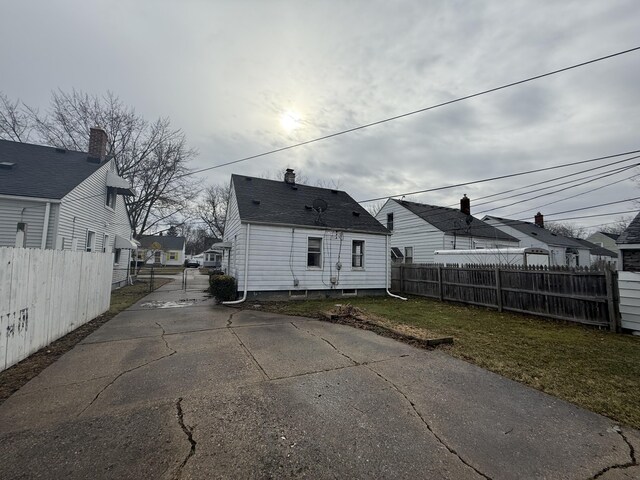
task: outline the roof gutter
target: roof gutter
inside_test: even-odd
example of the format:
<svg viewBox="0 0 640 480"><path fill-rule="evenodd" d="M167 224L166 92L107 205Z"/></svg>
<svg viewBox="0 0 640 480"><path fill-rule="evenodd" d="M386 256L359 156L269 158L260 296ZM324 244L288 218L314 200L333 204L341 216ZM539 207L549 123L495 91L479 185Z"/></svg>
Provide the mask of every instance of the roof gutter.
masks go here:
<svg viewBox="0 0 640 480"><path fill-rule="evenodd" d="M287 227L302 228L314 230L340 231L357 233L377 235L385 235L389 236L393 234L387 231L383 232L382 231L378 232L357 229L326 226L314 225L307 225L287 223L277 223L251 220L251 224L258 225L265 225L277 227ZM241 223L248 224L246 221L241 220Z"/></svg>
<svg viewBox="0 0 640 480"><path fill-rule="evenodd" d="M244 281L243 296L240 300L232 301L227 301L221 303L224 305L232 305L239 304L245 301L247 297L248 283L248 268L250 236L250 230L251 224L247 223L247 231L245 247L245 253L244 276Z"/></svg>
<svg viewBox="0 0 640 480"><path fill-rule="evenodd" d="M5 194L0 194L0 199L22 200L26 200L36 202L46 203L59 204L62 202L60 199L55 199L39 197L34 197L24 196Z"/></svg>

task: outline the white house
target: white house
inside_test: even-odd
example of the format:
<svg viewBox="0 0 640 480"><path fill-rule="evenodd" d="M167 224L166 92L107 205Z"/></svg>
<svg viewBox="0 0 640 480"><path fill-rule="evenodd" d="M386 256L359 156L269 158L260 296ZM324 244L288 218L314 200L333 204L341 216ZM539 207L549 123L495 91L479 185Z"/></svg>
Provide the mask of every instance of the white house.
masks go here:
<svg viewBox="0 0 640 480"><path fill-rule="evenodd" d="M434 251L442 250L519 247L519 243L517 239L470 215L469 199L465 196L461 201L461 209L448 208L401 200L389 199L376 215L376 219L392 232L390 242L395 263L435 263Z"/></svg>
<svg viewBox="0 0 640 480"><path fill-rule="evenodd" d="M544 222L543 215L539 213L535 216L535 223L492 216L486 216L482 219L489 224L519 239L521 247L535 247L549 250L549 262L551 266L567 266L571 267L591 265L591 259L590 248L568 237L552 233L544 228Z"/></svg>
<svg viewBox="0 0 640 480"><path fill-rule="evenodd" d="M619 281L618 285L619 289L621 320L621 326L626 329L630 330L637 335L640 335L640 212L618 238L617 243L621 253L619 265L620 269L618 273L619 277Z"/></svg>
<svg viewBox="0 0 640 480"><path fill-rule="evenodd" d="M246 298L266 297L275 298L303 298L313 296L347 296L385 293L388 283L387 230L345 192L341 191L296 184L294 171L288 168L283 182L239 175L232 175L223 246L224 251L223 268L237 279L238 291Z"/></svg>
<svg viewBox="0 0 640 480"><path fill-rule="evenodd" d="M590 254L590 265L602 266L607 265L611 266L615 269L617 264L618 254L615 252L605 248L600 245L596 244L584 239L580 239L572 237L571 239L579 243L588 249Z"/></svg>
<svg viewBox="0 0 640 480"><path fill-rule="evenodd" d="M147 236L141 236L140 241L141 246L138 252L138 260L145 261L147 265L170 266L176 266L183 265L186 258L185 253L185 247L186 241L185 237L180 236L162 235L151 235Z"/></svg>
<svg viewBox="0 0 640 480"><path fill-rule="evenodd" d="M123 195L133 195L129 183L117 175L114 160L105 157L107 137L103 129L91 128L89 152L80 152L51 147L0 140L0 246L49 249L82 250L90 252L113 252L114 259L113 282L114 287L126 284L131 251L136 245L132 238L132 230Z"/></svg>

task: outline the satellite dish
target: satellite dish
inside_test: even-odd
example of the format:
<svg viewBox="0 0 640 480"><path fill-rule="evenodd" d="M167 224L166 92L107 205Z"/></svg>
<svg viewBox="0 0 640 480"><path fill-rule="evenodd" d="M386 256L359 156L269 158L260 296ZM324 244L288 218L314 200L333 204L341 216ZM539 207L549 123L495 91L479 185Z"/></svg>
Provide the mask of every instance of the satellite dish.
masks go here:
<svg viewBox="0 0 640 480"><path fill-rule="evenodd" d="M313 205L313 209L321 213L327 210L328 206L327 202L324 200L319 198L314 200L313 199L312 207Z"/></svg>

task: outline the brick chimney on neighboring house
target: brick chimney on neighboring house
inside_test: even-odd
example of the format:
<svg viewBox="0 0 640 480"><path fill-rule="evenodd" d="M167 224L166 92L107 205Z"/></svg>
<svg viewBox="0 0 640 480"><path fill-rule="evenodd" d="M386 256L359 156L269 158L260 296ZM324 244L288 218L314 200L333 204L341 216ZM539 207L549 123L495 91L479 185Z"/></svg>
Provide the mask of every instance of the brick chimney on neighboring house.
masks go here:
<svg viewBox="0 0 640 480"><path fill-rule="evenodd" d="M284 177L284 182L288 184L295 185L295 174L293 169L287 168Z"/></svg>
<svg viewBox="0 0 640 480"><path fill-rule="evenodd" d="M543 215L539 212L534 216L535 225L541 228L544 228L544 219Z"/></svg>
<svg viewBox="0 0 640 480"><path fill-rule="evenodd" d="M89 146L88 151L90 159L99 159L101 163L106 157L107 140L107 136L106 132L102 129L98 127L94 127L90 129Z"/></svg>
<svg viewBox="0 0 640 480"><path fill-rule="evenodd" d="M464 194L463 198L460 199L460 211L466 215L470 215L470 199Z"/></svg>

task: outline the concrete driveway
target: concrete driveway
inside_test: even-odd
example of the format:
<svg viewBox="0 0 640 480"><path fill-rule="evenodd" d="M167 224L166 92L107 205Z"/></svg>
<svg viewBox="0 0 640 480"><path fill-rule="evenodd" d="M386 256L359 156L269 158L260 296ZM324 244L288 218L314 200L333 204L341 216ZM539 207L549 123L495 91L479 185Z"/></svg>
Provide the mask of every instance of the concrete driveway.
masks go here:
<svg viewBox="0 0 640 480"><path fill-rule="evenodd" d="M421 350L361 330L305 319L216 306L201 293L207 280L191 271L188 291L180 291L180 281L163 287L104 325L0 406L0 478L206 479L211 478L432 478L437 479L640 478L635 456L640 449L640 433L617 427L613 422L439 352Z"/></svg>

